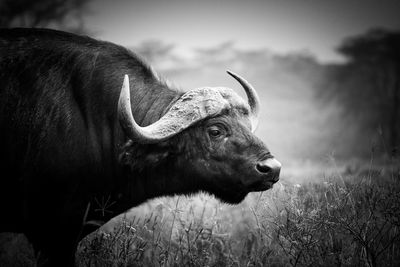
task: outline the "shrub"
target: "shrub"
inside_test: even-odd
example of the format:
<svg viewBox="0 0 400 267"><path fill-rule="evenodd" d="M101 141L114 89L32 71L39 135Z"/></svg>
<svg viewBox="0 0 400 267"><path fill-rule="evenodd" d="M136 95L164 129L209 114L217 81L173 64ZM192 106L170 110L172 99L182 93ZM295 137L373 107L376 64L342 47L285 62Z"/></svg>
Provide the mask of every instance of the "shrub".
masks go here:
<svg viewBox="0 0 400 267"><path fill-rule="evenodd" d="M99 231L90 238L84 240L77 255L80 266L320 266L400 266L400 177L398 172L382 172L378 170L356 173L338 174L322 181L315 181L300 185L282 183L270 191L262 193L253 193L239 206L224 205L212 198L202 195L191 198L180 197L160 199L151 214L144 218L133 217L121 221L112 233L103 233Z"/></svg>

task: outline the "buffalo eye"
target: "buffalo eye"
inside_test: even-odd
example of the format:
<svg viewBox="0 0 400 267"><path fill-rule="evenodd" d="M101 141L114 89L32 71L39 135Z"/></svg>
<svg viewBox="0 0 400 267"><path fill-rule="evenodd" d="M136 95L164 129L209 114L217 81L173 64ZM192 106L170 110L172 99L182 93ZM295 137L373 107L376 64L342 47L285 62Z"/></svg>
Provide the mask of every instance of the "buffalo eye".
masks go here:
<svg viewBox="0 0 400 267"><path fill-rule="evenodd" d="M225 135L225 130L222 128L215 125L212 126L208 128L208 133L211 138L218 138L224 135Z"/></svg>

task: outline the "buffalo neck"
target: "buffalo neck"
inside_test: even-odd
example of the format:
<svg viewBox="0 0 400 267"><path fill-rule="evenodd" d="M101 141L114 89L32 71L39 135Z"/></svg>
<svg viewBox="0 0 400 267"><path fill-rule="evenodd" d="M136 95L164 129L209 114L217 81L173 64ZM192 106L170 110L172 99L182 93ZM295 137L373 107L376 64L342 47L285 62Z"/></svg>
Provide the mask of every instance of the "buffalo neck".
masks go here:
<svg viewBox="0 0 400 267"><path fill-rule="evenodd" d="M125 152L121 159L121 163L124 167L124 181L121 183L125 186L121 188L120 194L121 200L121 209L125 211L133 206L139 205L145 201L156 197L167 196L172 196L178 194L189 194L197 192L200 188L198 183L190 168L184 168L187 164L183 151L173 151L163 145L161 149L156 145L151 145L148 147L145 145L136 144L132 142L125 147Z"/></svg>

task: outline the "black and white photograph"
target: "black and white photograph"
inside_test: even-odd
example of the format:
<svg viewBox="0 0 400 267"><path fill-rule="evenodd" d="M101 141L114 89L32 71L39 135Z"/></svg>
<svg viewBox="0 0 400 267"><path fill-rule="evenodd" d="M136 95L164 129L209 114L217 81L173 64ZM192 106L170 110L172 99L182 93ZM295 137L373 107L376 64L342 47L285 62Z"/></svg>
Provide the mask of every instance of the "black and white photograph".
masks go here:
<svg viewBox="0 0 400 267"><path fill-rule="evenodd" d="M400 0L20 0L0 0L0 267L7 267L181 267L259 267L264 266L385 267L400 266Z"/></svg>

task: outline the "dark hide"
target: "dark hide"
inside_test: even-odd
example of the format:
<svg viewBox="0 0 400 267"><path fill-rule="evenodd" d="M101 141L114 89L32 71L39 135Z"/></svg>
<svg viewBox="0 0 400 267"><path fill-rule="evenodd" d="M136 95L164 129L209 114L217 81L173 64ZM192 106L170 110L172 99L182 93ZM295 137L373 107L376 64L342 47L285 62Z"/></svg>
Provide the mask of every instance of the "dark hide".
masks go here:
<svg viewBox="0 0 400 267"><path fill-rule="evenodd" d="M73 265L74 254L77 242L92 230L88 221L104 222L136 205L156 196L180 194L190 194L200 191L206 191L229 203L239 203L249 192L269 189L277 181L278 175L255 170L257 163L272 157L263 143L250 132L249 110L228 108L216 117L204 119L169 139L160 143L144 145L128 140L118 121L118 101L124 75L130 76L132 113L139 125L144 126L157 121L182 94L159 81L148 67L132 53L123 47L89 38L51 30L16 29L8 30L2 29L0 33L0 169L1 173L0 208L2 215L0 222L0 231L24 232L36 249L47 257L49 266Z"/></svg>
<svg viewBox="0 0 400 267"><path fill-rule="evenodd" d="M253 182L248 177L244 183L243 178L253 171L254 167L251 163L261 159L265 159L273 157L262 142L248 131L241 131L251 126L243 127L244 121L240 120L241 115L234 110L228 110L219 116L205 120L189 128L180 134L175 136L168 140L156 145L145 145L129 142L123 149L121 156L121 163L136 177L133 188L141 188L142 196L153 197L161 195L189 194L201 191L209 192L225 202L236 204L242 201L249 191L247 186L251 187ZM206 134L208 124L223 123L229 127L230 142L215 142ZM138 190L127 190L136 194ZM258 191L256 187L253 191Z"/></svg>
<svg viewBox="0 0 400 267"><path fill-rule="evenodd" d="M121 188L125 188L125 177L117 159L126 140L117 118L117 104L124 75L128 74L130 78L133 113L139 124L146 125L156 121L181 94L156 79L150 69L132 53L124 48L113 44L57 31L45 30L18 29L8 30L2 29L0 33L0 161L1 180L0 203L3 215L0 221L0 231L25 232L36 248L54 259L71 258L77 241L84 235L79 236L80 232L86 233L83 223L85 212L90 202L89 215L84 219L105 221L116 215L147 199L146 197L130 202L116 201L125 197L121 193ZM111 202L116 202L112 207L112 213L93 212L102 198L109 198Z"/></svg>

